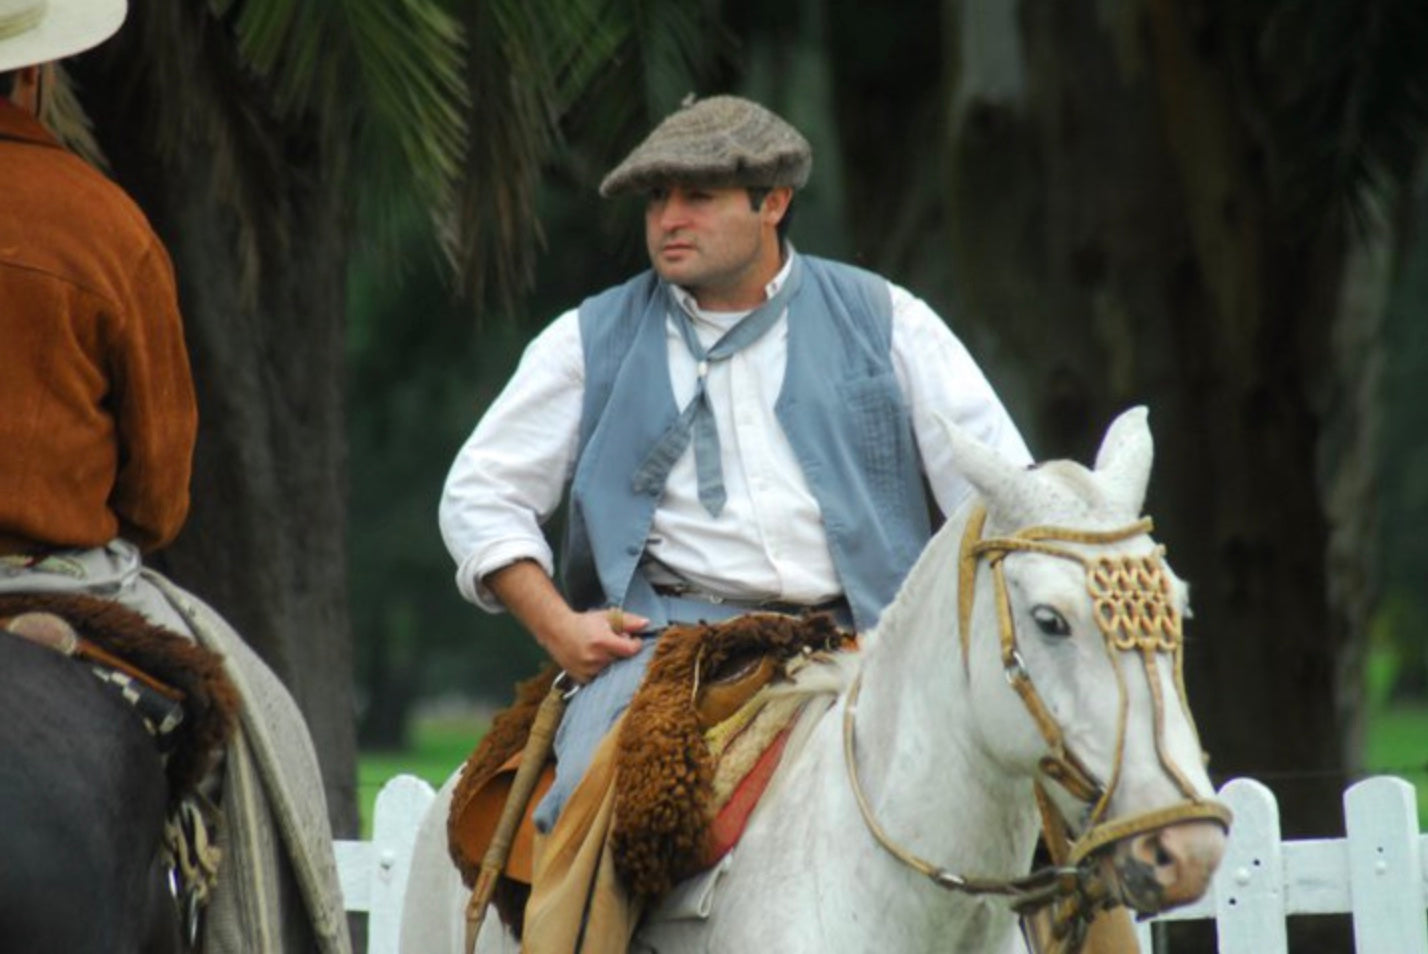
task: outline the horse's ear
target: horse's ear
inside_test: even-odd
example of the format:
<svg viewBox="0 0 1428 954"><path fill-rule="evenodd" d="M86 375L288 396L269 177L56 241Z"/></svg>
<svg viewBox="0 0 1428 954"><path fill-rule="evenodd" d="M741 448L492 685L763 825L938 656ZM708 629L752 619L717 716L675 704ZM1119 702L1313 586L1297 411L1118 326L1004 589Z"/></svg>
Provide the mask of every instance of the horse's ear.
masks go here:
<svg viewBox="0 0 1428 954"><path fill-rule="evenodd" d="M1148 423L1148 409L1143 406L1136 406L1125 411L1116 418L1106 433L1096 458L1095 472L1111 498L1126 505L1131 512L1138 514L1142 509L1149 479L1153 455L1153 443Z"/></svg>
<svg viewBox="0 0 1428 954"><path fill-rule="evenodd" d="M967 433L957 425L939 415L933 414L946 433L953 452L954 464L992 507L1010 518L1014 524L1016 519L1034 512L1030 504L1032 493L1030 476L1025 467L1012 463L992 449Z"/></svg>

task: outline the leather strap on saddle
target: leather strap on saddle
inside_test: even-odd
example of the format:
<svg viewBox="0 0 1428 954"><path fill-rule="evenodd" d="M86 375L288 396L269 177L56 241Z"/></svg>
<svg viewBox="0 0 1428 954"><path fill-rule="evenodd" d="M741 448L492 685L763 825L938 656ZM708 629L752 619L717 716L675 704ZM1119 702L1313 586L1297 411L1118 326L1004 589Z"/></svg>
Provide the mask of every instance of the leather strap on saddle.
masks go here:
<svg viewBox="0 0 1428 954"><path fill-rule="evenodd" d="M570 692L565 677L560 677L551 686L536 715L509 789L503 809L483 858L480 870L467 908L465 952L472 954L477 936L521 822L526 815L534 792L552 748L554 736L563 715Z"/></svg>
<svg viewBox="0 0 1428 954"><path fill-rule="evenodd" d="M182 692L158 680L79 635L67 620L53 613L36 611L0 619L0 628L67 656L78 657L129 676L170 701L180 702L184 699Z"/></svg>

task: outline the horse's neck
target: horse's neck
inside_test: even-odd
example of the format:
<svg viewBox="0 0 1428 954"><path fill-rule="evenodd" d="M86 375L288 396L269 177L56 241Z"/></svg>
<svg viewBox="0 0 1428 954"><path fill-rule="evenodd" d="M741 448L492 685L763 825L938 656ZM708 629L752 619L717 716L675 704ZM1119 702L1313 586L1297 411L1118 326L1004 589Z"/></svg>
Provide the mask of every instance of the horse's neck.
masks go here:
<svg viewBox="0 0 1428 954"><path fill-rule="evenodd" d="M955 626L957 530L952 528L930 545L876 631L867 635L854 733L858 777L874 820L901 849L956 874L1005 879L1026 872L1035 833L1035 811L1028 784L999 772L975 732ZM876 842L853 794L843 750L844 697L821 717L807 743L781 773L738 851L722 890L719 950L763 949L856 951L880 949L915 952L952 950L1005 951L1013 945L1014 924L1004 902L944 891ZM776 907L777 943L770 942L768 923L749 914Z"/></svg>
<svg viewBox="0 0 1428 954"><path fill-rule="evenodd" d="M958 631L959 546L967 512L966 508L931 542L877 628L863 668L863 688L858 706L856 739L860 772L869 799L888 832L916 833L916 843L907 846L934 863L952 865L961 873L999 877L1024 873L1036 816L1027 780L1008 776L992 759L972 708Z"/></svg>

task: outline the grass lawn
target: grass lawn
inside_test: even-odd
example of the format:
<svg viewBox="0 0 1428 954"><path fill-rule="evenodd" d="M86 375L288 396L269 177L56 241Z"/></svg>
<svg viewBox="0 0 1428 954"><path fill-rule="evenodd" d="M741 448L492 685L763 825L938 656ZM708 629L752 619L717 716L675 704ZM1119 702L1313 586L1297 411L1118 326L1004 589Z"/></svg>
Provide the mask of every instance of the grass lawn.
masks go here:
<svg viewBox="0 0 1428 954"><path fill-rule="evenodd" d="M1414 705L1403 705L1377 710L1370 715L1365 762L1369 773L1398 776L1415 785L1418 791L1418 811L1421 830L1428 831L1428 702Z"/></svg>
<svg viewBox="0 0 1428 954"><path fill-rule="evenodd" d="M486 727L484 723L475 719L443 717L419 720L412 729L413 747L405 752L361 752L358 761L358 781L362 838L370 838L373 805L380 787L390 778L400 773L412 774L427 781L435 788L439 787L470 754Z"/></svg>

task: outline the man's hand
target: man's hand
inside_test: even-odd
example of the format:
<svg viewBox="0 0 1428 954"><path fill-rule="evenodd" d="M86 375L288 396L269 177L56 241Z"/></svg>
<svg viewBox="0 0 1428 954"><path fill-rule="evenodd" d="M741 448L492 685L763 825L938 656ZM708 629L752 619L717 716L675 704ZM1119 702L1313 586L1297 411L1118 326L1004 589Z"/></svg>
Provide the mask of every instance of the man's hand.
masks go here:
<svg viewBox="0 0 1428 954"><path fill-rule="evenodd" d="M591 680L613 661L635 655L641 647L641 640L634 636L649 624L646 618L614 608L576 613L564 599L541 567L533 561L522 560L489 574L483 582L526 628L550 655L573 679L582 684Z"/></svg>
<svg viewBox="0 0 1428 954"><path fill-rule="evenodd" d="M572 613L568 619L544 632L536 631L536 639L562 668L579 683L587 683L615 660L632 656L640 650L642 642L635 634L648 625L648 620L641 616L612 609Z"/></svg>

